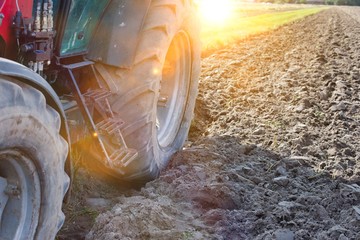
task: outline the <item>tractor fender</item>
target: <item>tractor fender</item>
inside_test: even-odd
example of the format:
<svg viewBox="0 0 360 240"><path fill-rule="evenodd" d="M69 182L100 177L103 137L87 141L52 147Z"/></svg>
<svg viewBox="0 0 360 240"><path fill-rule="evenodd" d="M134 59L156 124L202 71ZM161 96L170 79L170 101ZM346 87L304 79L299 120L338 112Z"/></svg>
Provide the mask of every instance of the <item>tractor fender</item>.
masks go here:
<svg viewBox="0 0 360 240"><path fill-rule="evenodd" d="M70 145L68 125L67 125L65 113L62 106L61 102L58 96L52 88L48 82L39 75L23 65L13 61L0 57L0 75L8 76L13 77L35 88L43 93L47 101L47 103L59 113L61 118L61 128L60 133L64 139L66 139Z"/></svg>
<svg viewBox="0 0 360 240"><path fill-rule="evenodd" d="M139 37L138 36L149 8L151 0L112 0L109 4L105 11L89 46L88 58L100 62L110 65L122 68L130 68L134 59Z"/></svg>

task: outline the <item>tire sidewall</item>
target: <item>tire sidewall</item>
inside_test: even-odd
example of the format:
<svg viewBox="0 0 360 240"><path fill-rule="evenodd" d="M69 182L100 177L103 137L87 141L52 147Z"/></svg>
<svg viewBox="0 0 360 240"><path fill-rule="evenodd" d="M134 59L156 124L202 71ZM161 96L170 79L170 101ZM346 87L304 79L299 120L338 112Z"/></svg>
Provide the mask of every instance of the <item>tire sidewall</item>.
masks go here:
<svg viewBox="0 0 360 240"><path fill-rule="evenodd" d="M0 123L2 127L0 133L0 139L8 139L0 144L0 150L11 149L16 149L31 159L36 167L39 175L41 188L41 195L40 204L41 208L38 223L41 228L37 228L37 230L46 229L47 233L43 232L40 236L50 236L55 235L58 229L56 225L58 222L51 219L58 218L57 213L61 211L58 207L62 205L62 193L63 191L61 183L58 179L61 179L60 173L54 170L61 168L58 150L55 146L54 142L54 138L43 126L35 130L34 126L39 126L40 123L32 113L27 113L25 109L17 109L18 110L22 110L22 113L17 115L17 121L22 123L17 124L15 133L10 133L14 131L14 120L3 115L4 112L9 113L9 110L3 109L6 111L0 111L0 116L5 116L0 118ZM24 133L26 133L26 137L24 137ZM40 235L38 231L36 235Z"/></svg>
<svg viewBox="0 0 360 240"><path fill-rule="evenodd" d="M157 134L153 134L154 147L154 156L158 158L157 162L161 171L168 163L172 155L182 147L187 138L193 116L193 113L198 92L198 82L200 71L200 54L199 31L198 20L193 10L189 11L183 11L182 18L176 25L176 29L172 35L166 49L169 50L172 41L176 34L182 31L186 33L190 41L191 53L191 66L190 79L188 79L188 87L189 85L184 111L177 134L173 142L169 146L165 147L160 146L157 138ZM159 96L157 96L154 105L157 106L157 100ZM152 131L157 132L155 124ZM161 78L157 80L160 82Z"/></svg>

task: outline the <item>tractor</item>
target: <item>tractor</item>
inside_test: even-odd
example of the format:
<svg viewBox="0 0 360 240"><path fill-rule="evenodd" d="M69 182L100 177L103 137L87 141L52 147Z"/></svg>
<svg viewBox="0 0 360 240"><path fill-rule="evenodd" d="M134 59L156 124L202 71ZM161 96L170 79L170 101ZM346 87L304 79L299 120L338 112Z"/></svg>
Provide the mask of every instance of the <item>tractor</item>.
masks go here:
<svg viewBox="0 0 360 240"><path fill-rule="evenodd" d="M72 151L74 145L81 146L81 154L85 155L93 168L121 182L145 182L156 178L175 152L181 149L187 137L193 114L197 92L200 67L200 49L198 21L196 11L196 3L190 0L0 0L0 239L54 239L65 219L62 209L63 200L69 189L72 172Z"/></svg>

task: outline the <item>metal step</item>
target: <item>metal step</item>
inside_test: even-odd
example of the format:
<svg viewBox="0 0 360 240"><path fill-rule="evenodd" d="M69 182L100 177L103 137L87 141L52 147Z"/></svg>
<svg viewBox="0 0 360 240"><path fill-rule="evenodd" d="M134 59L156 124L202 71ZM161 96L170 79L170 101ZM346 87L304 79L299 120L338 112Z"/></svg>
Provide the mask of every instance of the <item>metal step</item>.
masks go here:
<svg viewBox="0 0 360 240"><path fill-rule="evenodd" d="M72 64L64 65L61 66L67 69L74 70L72 69L82 68L88 66L90 66L94 64L94 62L90 61L83 61L81 62Z"/></svg>
<svg viewBox="0 0 360 240"><path fill-rule="evenodd" d="M114 152L110 155L110 159L112 164L118 167L125 167L127 166L137 157L138 153L135 149L125 148L120 148L120 149Z"/></svg>
<svg viewBox="0 0 360 240"><path fill-rule="evenodd" d="M82 95L87 99L89 99L94 102L97 102L111 96L113 94L109 91L100 89L93 90L91 89Z"/></svg>
<svg viewBox="0 0 360 240"><path fill-rule="evenodd" d="M76 79L77 75L73 73L73 70L89 66L91 68L95 78L97 79L93 65L94 63L90 61L83 61L83 62L67 65L62 65L63 68L66 69L65 73L68 74L69 80L69 84L71 88L78 106L83 116L90 133L94 136L99 136L93 139L98 148L102 150L103 157L99 157L104 161L105 165L111 168L119 173L124 174L120 167L125 167L131 163L137 157L138 153L136 150L128 148L120 130L124 123L118 116L114 114L107 98L113 94L109 91L102 89L99 83L99 89L93 90L89 90L83 94ZM95 108L104 120L98 123L95 123L93 117L93 112ZM112 143L113 137L116 137L117 143ZM113 145L117 146L115 151L113 150ZM107 147L106 143L111 144Z"/></svg>
<svg viewBox="0 0 360 240"><path fill-rule="evenodd" d="M120 130L124 123L124 121L118 117L112 117L114 118L109 118L102 121L96 124L96 126L97 130L101 133L104 133L110 135L114 133L118 130Z"/></svg>

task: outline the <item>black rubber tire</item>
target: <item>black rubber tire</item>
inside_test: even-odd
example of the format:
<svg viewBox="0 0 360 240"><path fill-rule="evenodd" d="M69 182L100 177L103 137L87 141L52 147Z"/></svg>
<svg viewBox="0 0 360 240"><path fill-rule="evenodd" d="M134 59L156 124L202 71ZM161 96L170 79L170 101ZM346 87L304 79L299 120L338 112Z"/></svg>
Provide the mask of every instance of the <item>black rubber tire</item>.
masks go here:
<svg viewBox="0 0 360 240"><path fill-rule="evenodd" d="M68 154L68 144L60 135L60 116L54 109L47 105L44 95L38 90L11 77L0 75L0 176L3 181L7 180L7 185L15 184L20 192L14 195L10 194L1 217L0 239L54 239L64 222L65 217L61 209L64 196L69 186L69 178L64 170L65 161Z"/></svg>
<svg viewBox="0 0 360 240"><path fill-rule="evenodd" d="M119 89L116 96L111 103L112 110L121 116L125 123L122 132L125 140L129 148L137 149L139 156L124 169L124 175L108 170L111 175L127 180L141 180L146 181L156 178L161 170L166 166L171 156L182 147L187 137L193 115L198 85L198 80L200 69L200 52L199 27L195 9L192 1L172 0L154 0L152 2L139 35L135 58L131 69L123 69L110 66L101 65L101 68L107 70L106 75L111 77L113 82L117 84ZM171 124L178 124L175 136L167 140L165 144L159 145L157 125L158 103L164 66L168 54L172 49L174 39L179 38L180 34L188 43L189 49L182 49L189 52L189 76L186 80L186 91L182 100L183 110L178 119L174 119ZM100 62L96 65L99 69Z"/></svg>

